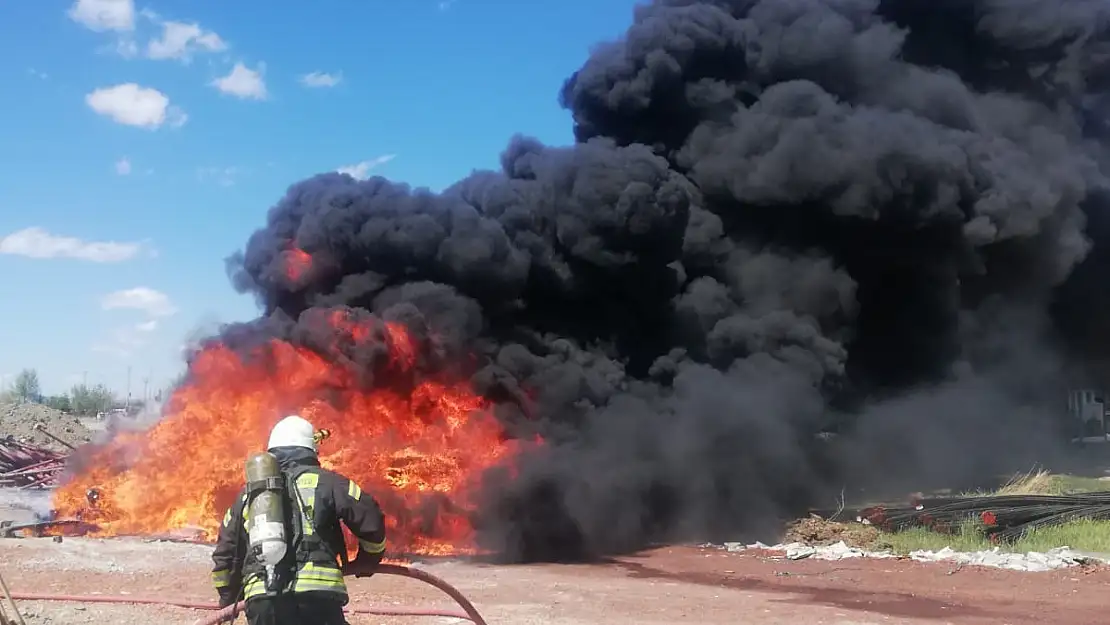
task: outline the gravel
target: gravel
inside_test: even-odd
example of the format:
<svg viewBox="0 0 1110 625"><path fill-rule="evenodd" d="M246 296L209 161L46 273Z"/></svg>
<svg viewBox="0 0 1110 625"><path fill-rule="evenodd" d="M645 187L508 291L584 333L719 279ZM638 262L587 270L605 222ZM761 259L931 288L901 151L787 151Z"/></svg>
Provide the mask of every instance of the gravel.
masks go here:
<svg viewBox="0 0 1110 625"><path fill-rule="evenodd" d="M156 574L166 570L166 561L172 561L175 565L207 567L211 565L212 546L149 539L131 538L112 539L68 538L57 544L50 538L32 538L8 542L6 551L18 562L20 567L39 568L70 572L83 571L94 571L112 573L124 572L146 574Z"/></svg>
<svg viewBox="0 0 1110 625"><path fill-rule="evenodd" d="M116 604L88 604L45 602L20 602L20 611L28 625L73 625L84 624L107 625L132 625L146 623L173 624L193 623L202 613L169 607Z"/></svg>

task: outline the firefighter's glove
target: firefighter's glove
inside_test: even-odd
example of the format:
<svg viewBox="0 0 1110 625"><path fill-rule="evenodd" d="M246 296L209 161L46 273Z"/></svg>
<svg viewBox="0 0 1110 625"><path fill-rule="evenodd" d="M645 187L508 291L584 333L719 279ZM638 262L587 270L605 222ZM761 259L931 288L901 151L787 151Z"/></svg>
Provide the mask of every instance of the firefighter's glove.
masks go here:
<svg viewBox="0 0 1110 625"><path fill-rule="evenodd" d="M360 551L352 564L353 569L356 577L372 577L376 571L382 559L382 554L371 554Z"/></svg>
<svg viewBox="0 0 1110 625"><path fill-rule="evenodd" d="M228 587L218 589L219 597L219 606L221 609L236 603L238 593L229 587Z"/></svg>

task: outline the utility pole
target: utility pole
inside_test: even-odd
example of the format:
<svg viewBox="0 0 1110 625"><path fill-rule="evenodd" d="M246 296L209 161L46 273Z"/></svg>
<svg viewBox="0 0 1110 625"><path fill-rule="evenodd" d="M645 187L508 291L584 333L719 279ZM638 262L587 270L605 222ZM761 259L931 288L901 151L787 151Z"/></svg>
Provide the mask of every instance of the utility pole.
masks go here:
<svg viewBox="0 0 1110 625"><path fill-rule="evenodd" d="M80 389L81 395L81 400L79 405L77 393L71 392L72 396L70 399L71 407L76 414L83 414L81 410L87 408L88 401L83 401L88 397L87 376L87 370L82 371L82 381Z"/></svg>
<svg viewBox="0 0 1110 625"><path fill-rule="evenodd" d="M127 385L125 407L125 414L129 414L130 405L131 399L131 367L130 364L127 368Z"/></svg>

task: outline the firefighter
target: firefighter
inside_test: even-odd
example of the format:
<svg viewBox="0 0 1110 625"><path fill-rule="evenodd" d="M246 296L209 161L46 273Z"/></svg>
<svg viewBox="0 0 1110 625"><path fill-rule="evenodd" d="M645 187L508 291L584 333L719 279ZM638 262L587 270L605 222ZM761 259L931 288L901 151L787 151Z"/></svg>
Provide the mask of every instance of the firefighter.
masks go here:
<svg viewBox="0 0 1110 625"><path fill-rule="evenodd" d="M247 548L248 493L245 487L224 516L213 555L212 581L219 593L221 608L245 599L249 625L345 625L342 607L349 601L343 577L346 562L346 552L340 520L358 540L359 548L355 561L360 571L371 571L379 563L385 548L385 530L383 513L374 498L363 491L354 481L320 466L312 423L294 414L283 419L272 429L267 451L277 457L285 478L288 550L281 561L280 584L273 592L266 589L262 567Z"/></svg>

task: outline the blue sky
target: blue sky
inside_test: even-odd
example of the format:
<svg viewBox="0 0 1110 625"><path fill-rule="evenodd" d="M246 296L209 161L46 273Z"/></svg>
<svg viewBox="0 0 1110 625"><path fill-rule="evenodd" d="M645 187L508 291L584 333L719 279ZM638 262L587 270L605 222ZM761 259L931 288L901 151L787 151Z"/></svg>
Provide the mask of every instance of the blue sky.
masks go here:
<svg viewBox="0 0 1110 625"><path fill-rule="evenodd" d="M125 392L130 366L132 396L163 386L183 369L181 350L191 336L217 323L252 318L257 311L251 298L234 293L224 272L223 258L242 247L289 185L313 174L345 167L439 190L476 168L493 168L509 137L519 130L556 145L572 141L570 115L557 105L557 89L597 42L619 36L630 21L634 0L569 0L531 3L500 0L318 0L307 2L247 0L37 0L0 3L0 70L9 86L0 100L0 269L5 289L0 305L0 383L27 366L38 370L45 392L61 392L82 378Z"/></svg>

